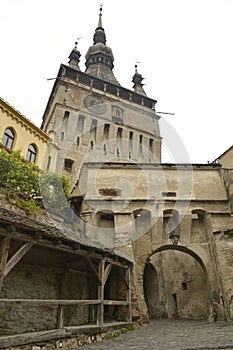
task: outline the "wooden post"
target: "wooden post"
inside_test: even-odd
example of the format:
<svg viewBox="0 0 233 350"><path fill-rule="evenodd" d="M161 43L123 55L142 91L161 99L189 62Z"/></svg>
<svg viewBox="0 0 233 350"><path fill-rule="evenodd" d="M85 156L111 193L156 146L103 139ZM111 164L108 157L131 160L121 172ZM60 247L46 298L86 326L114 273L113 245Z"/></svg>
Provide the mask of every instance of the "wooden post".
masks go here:
<svg viewBox="0 0 233 350"><path fill-rule="evenodd" d="M61 278L62 278L60 286L59 297L60 299L64 299L65 295L65 291L66 287L68 272L68 266L67 266ZM63 328L64 324L64 307L63 305L59 305L58 307L57 314L57 328L59 329Z"/></svg>
<svg viewBox="0 0 233 350"><path fill-rule="evenodd" d="M131 303L131 293L130 276L130 269L129 267L126 271L126 278L128 286L127 291L127 295L126 299L129 304L128 307L128 321L131 322L132 322L132 318Z"/></svg>
<svg viewBox="0 0 233 350"><path fill-rule="evenodd" d="M100 299L100 305L98 305L97 312L97 326L98 326L102 327L104 323L104 279L105 265L105 261L103 258L99 263L99 276L101 280L101 284L98 285L98 299Z"/></svg>
<svg viewBox="0 0 233 350"><path fill-rule="evenodd" d="M5 274L5 270L8 257L10 247L11 239L9 236L5 236L2 243L1 252L0 269L0 292L2 287Z"/></svg>

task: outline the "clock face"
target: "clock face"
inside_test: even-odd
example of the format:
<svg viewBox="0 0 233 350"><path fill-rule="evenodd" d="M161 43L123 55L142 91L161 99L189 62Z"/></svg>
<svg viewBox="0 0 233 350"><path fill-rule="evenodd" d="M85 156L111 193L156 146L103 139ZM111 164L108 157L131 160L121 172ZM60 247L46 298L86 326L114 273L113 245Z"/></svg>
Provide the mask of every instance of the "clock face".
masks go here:
<svg viewBox="0 0 233 350"><path fill-rule="evenodd" d="M91 112L95 114L101 114L105 113L106 109L105 103L104 102L100 97L92 95L93 96L89 95L91 96L86 96L84 99L84 104L87 109Z"/></svg>

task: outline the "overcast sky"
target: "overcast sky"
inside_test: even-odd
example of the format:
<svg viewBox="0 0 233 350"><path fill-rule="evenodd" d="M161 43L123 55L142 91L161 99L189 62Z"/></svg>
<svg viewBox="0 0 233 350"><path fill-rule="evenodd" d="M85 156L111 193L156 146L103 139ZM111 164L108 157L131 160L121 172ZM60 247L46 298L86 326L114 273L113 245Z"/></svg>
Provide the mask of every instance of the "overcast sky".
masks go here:
<svg viewBox="0 0 233 350"><path fill-rule="evenodd" d="M212 161L232 145L233 91L233 0L147 0L141 1L103 0L103 25L107 38L107 45L112 48L115 59L114 73L121 85L132 90L132 80L135 62L139 62L138 71L145 77L144 86L148 96L157 100L156 111L175 113L175 116L166 116L166 120L175 130L184 143L191 161L198 164ZM81 37L78 47L82 55L80 69L85 70L85 55L92 42L94 31L98 24L99 0L0 0L0 28L1 36L0 77L0 96L7 101L39 127L54 82L46 79L56 77L61 62L67 64L69 55L77 38ZM166 130L162 130L166 143ZM164 162L169 159L164 156Z"/></svg>

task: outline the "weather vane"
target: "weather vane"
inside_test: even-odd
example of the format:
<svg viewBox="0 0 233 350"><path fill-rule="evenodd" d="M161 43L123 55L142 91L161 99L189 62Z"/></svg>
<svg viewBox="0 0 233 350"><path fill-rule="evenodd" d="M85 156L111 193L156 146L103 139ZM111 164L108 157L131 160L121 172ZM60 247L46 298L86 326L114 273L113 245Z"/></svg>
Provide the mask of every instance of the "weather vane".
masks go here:
<svg viewBox="0 0 233 350"><path fill-rule="evenodd" d="M78 37L75 43L75 49L77 49L78 41L83 37L79 37L79 39Z"/></svg>

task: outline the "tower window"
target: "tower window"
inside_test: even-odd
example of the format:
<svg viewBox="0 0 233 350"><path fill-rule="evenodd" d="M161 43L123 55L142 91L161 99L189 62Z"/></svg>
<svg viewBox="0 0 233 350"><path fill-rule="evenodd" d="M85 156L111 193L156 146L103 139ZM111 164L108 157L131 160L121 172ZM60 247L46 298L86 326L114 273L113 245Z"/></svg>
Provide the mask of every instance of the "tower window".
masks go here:
<svg viewBox="0 0 233 350"><path fill-rule="evenodd" d="M77 140L77 146L81 145L80 144L80 137L78 135Z"/></svg>
<svg viewBox="0 0 233 350"><path fill-rule="evenodd" d="M2 144L9 149L12 149L13 148L14 138L15 140L15 135L12 129L11 128L7 128L5 131L3 138Z"/></svg>
<svg viewBox="0 0 233 350"><path fill-rule="evenodd" d="M133 150L133 133L131 130L129 133L129 152L130 156Z"/></svg>
<svg viewBox="0 0 233 350"><path fill-rule="evenodd" d="M64 139L64 132L61 132L61 141L65 140Z"/></svg>
<svg viewBox="0 0 233 350"><path fill-rule="evenodd" d="M110 124L104 124L104 132L103 130L105 140L109 139L109 136Z"/></svg>
<svg viewBox="0 0 233 350"><path fill-rule="evenodd" d="M96 119L92 119L91 126L91 131L90 129L91 134L95 137L93 138L96 139L97 125L98 121Z"/></svg>
<svg viewBox="0 0 233 350"><path fill-rule="evenodd" d="M142 149L142 144L143 136L141 135L139 135L139 157L142 157L142 152L143 154Z"/></svg>
<svg viewBox="0 0 233 350"><path fill-rule="evenodd" d="M153 152L153 142L154 140L150 138L149 141L149 148L150 152L154 153Z"/></svg>
<svg viewBox="0 0 233 350"><path fill-rule="evenodd" d="M118 128L117 131L117 138L122 138L122 130L123 132L122 128Z"/></svg>
<svg viewBox="0 0 233 350"><path fill-rule="evenodd" d="M65 159L64 164L64 170L68 171L66 172L71 172L72 170L72 168L74 161L70 159Z"/></svg>
<svg viewBox="0 0 233 350"><path fill-rule="evenodd" d="M115 124L123 124L123 120L122 118L123 114L123 110L118 107L114 106L112 108L112 122Z"/></svg>
<svg viewBox="0 0 233 350"><path fill-rule="evenodd" d="M69 117L70 113L69 111L65 111L63 119L63 123L68 122Z"/></svg>
<svg viewBox="0 0 233 350"><path fill-rule="evenodd" d="M36 148L33 144L30 144L28 148L27 155L26 159L30 162L33 163L35 163L37 153Z"/></svg>

